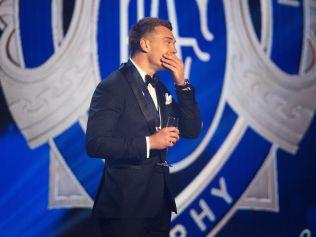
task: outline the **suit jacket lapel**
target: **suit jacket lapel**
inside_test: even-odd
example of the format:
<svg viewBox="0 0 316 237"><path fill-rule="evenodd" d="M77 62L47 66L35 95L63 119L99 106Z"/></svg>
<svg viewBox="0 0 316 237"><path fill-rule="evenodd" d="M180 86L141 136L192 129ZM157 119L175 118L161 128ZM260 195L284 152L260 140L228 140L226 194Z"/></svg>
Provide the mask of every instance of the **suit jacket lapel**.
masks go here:
<svg viewBox="0 0 316 237"><path fill-rule="evenodd" d="M167 123L168 113L167 107L165 103L165 97L163 87L161 84L161 82L159 81L156 87L156 93L159 107L160 111L161 119L161 126L162 128L166 127ZM167 150L165 149L163 150L161 150L161 157L162 161L165 161L166 159Z"/></svg>
<svg viewBox="0 0 316 237"><path fill-rule="evenodd" d="M156 87L156 93L159 107L161 116L161 124L162 128L166 126L168 113L167 114L167 109L165 103L165 95L163 93L162 87L160 83L162 82L158 82L157 86Z"/></svg>
<svg viewBox="0 0 316 237"><path fill-rule="evenodd" d="M148 124L149 128L149 130L153 133L157 132L156 131L155 126L155 119L150 111L150 109L147 104L140 86L140 81L138 80L142 80L142 79L137 70L134 66L129 60L128 62L122 65L119 69L129 83L135 96L137 101L144 116Z"/></svg>

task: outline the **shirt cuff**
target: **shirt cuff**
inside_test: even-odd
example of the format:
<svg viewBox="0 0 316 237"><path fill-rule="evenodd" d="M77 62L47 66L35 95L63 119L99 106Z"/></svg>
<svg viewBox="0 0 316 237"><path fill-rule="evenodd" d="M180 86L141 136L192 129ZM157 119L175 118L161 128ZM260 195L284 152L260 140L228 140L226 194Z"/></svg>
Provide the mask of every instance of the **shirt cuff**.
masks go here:
<svg viewBox="0 0 316 237"><path fill-rule="evenodd" d="M146 146L147 152L146 155L147 153L147 158L149 158L150 150L150 141L148 136L144 137L146 138Z"/></svg>

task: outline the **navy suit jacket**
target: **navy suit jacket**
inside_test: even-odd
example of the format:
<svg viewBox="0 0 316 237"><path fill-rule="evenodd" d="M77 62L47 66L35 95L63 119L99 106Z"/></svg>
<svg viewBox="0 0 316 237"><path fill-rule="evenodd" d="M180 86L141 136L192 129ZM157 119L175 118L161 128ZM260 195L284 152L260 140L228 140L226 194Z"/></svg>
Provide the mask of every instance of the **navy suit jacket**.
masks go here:
<svg viewBox="0 0 316 237"><path fill-rule="evenodd" d="M149 109L140 85L141 77L134 65L129 61L99 83L93 95L90 106L86 137L87 152L90 157L105 159L105 168L94 205L93 212L99 218L151 217L157 214L163 203L164 199L167 200L170 210L176 212L176 207L169 180L169 168L156 165L166 160L166 150L150 150L150 158L147 158L146 141L145 137L155 133L155 119ZM156 88L157 98L161 113L162 127L166 125L168 116L179 117L179 124L180 136L188 138L197 138L201 130L201 122L199 110L195 98L194 89L191 85L190 90L183 91L176 88L178 103L174 101L166 106L165 93L170 94L160 80Z"/></svg>

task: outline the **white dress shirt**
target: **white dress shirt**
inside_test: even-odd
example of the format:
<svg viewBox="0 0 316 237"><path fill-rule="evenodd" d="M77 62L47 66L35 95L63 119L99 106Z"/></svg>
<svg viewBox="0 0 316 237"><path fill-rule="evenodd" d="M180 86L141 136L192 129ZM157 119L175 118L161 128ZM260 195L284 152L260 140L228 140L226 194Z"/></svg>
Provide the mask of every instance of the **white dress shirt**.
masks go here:
<svg viewBox="0 0 316 237"><path fill-rule="evenodd" d="M159 129L161 129L161 117L160 110L158 104L156 92L155 88L150 84L148 84L147 88L152 98L156 108L158 111L160 119L160 124ZM130 60L136 68L141 76L141 77L145 83L145 77L147 74L133 61L130 57ZM148 158L149 158L150 150L150 141L148 136L145 137L146 141L147 157Z"/></svg>

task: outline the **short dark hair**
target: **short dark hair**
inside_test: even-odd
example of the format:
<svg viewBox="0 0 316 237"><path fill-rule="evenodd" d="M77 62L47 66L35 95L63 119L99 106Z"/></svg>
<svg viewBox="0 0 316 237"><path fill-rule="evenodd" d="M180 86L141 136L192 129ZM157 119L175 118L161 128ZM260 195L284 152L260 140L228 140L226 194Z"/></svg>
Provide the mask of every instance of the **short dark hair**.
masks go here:
<svg viewBox="0 0 316 237"><path fill-rule="evenodd" d="M154 31L155 27L159 26L163 26L167 28L172 31L172 26L170 22L169 21L157 18L149 17L145 17L137 22L137 24L133 25L129 33L129 48L131 52L131 56L133 56L136 52L140 51L140 39L147 33Z"/></svg>

